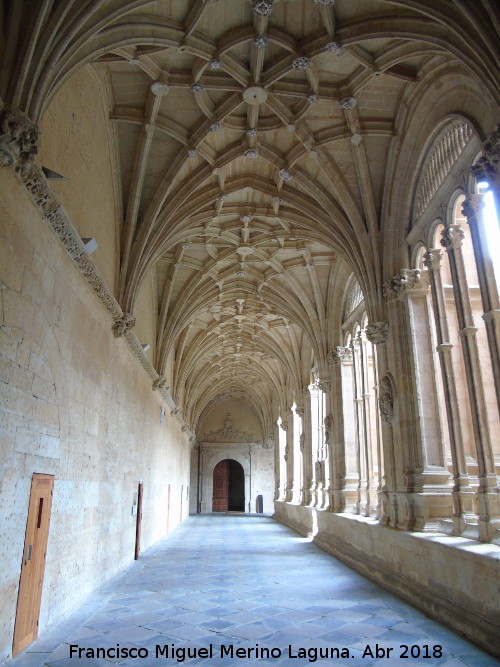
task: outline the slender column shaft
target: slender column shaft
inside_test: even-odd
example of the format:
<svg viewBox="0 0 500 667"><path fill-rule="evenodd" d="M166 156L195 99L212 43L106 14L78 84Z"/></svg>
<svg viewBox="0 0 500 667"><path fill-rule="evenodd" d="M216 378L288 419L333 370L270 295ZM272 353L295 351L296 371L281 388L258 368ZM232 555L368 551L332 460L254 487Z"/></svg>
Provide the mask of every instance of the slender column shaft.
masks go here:
<svg viewBox="0 0 500 667"><path fill-rule="evenodd" d="M438 351L445 399L450 447L452 461L454 485L453 490L454 515L457 519L456 532L461 532L459 522L463 517L472 512L472 492L468 475L460 418L460 409L457 392L452 357L452 344L449 340L449 333L444 292L441 275L442 252L438 249L434 249L425 254L424 262L429 271Z"/></svg>
<svg viewBox="0 0 500 667"><path fill-rule="evenodd" d="M463 355L468 389L478 466L479 487L478 491L480 532L481 539L488 539L490 531L486 525L492 518L497 518L498 493L494 491L497 482L488 424L486 407L476 334L470 301L462 246L464 235L460 225L451 225L442 232L442 244L446 249L449 257Z"/></svg>
<svg viewBox="0 0 500 667"><path fill-rule="evenodd" d="M468 196L464 201L462 211L468 221L474 252L481 295L485 325L489 348L498 409L500 414L500 310L498 289L490 249L489 251L484 218L484 195L477 194Z"/></svg>

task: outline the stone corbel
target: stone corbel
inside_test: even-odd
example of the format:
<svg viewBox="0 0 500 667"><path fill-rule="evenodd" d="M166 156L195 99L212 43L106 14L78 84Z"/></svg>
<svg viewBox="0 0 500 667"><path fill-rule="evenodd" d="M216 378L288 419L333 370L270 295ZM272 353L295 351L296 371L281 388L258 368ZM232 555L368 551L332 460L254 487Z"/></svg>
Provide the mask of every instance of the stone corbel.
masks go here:
<svg viewBox="0 0 500 667"><path fill-rule="evenodd" d="M39 130L21 111L9 108L5 108L0 114L0 166L7 167L14 167L22 176L26 176L31 170L33 166L35 156L38 152L39 140Z"/></svg>
<svg viewBox="0 0 500 667"><path fill-rule="evenodd" d="M342 348L337 348L334 350L329 350L326 355L326 361L328 366L336 366L339 364L340 360L340 356L339 349L341 349Z"/></svg>
<svg viewBox="0 0 500 667"><path fill-rule="evenodd" d="M400 274L391 279L386 285L386 293L387 297L394 294L397 298L401 298L409 294L418 292L423 293L427 292L429 285L428 278L425 272L423 272L418 269L408 269L402 268Z"/></svg>
<svg viewBox="0 0 500 667"><path fill-rule="evenodd" d="M379 345L385 347L387 344L389 336L389 326L388 322L374 322L367 325L366 330L366 334L368 341L376 345Z"/></svg>
<svg viewBox="0 0 500 667"><path fill-rule="evenodd" d="M491 185L497 182L500 174L500 123L496 128L489 138L483 143L483 156L480 157L475 165L471 168L471 172L477 181L486 181Z"/></svg>
<svg viewBox="0 0 500 667"><path fill-rule="evenodd" d="M170 387L167 386L167 378L164 376L160 376L154 380L153 383L152 387L153 391L155 391L163 389L168 390Z"/></svg>
<svg viewBox="0 0 500 667"><path fill-rule="evenodd" d="M132 314L128 313L123 313L122 316L115 318L114 322L112 326L112 330L115 337L120 337L124 336L127 332L134 328L136 322L136 318Z"/></svg>

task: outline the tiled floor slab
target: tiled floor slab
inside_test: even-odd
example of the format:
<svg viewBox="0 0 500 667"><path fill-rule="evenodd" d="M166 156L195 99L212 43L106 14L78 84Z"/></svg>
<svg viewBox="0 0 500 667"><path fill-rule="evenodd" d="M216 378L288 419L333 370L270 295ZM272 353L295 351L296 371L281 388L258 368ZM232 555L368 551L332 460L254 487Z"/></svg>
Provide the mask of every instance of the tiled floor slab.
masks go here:
<svg viewBox="0 0 500 667"><path fill-rule="evenodd" d="M210 515L192 517L145 554L124 573L109 583L72 618L52 630L8 664L12 667L62 667L118 665L122 667L159 667L163 665L198 664L223 666L308 665L393 666L442 665L446 667L489 667L500 663L473 645L359 575L290 530L266 517ZM86 649L142 648L147 657L140 659L122 655L69 657L70 644ZM412 646L414 655L403 658L401 645Z"/></svg>

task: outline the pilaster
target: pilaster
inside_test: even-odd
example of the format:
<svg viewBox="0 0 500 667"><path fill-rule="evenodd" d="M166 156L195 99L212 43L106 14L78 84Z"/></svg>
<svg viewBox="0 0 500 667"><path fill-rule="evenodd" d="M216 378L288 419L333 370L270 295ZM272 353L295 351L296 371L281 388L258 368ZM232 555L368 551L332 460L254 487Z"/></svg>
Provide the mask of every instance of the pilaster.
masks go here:
<svg viewBox="0 0 500 667"><path fill-rule="evenodd" d="M344 493L346 473L345 456L345 441L344 437L342 389L341 359L343 347L337 347L336 349L327 353L326 361L329 368L332 390L329 397L330 412L332 421L328 443L329 454L328 458L330 486L329 493L329 509L333 512L341 512L345 510L346 502Z"/></svg>
<svg viewBox="0 0 500 667"><path fill-rule="evenodd" d="M381 435L384 471L379 495L380 509L380 524L397 528L398 522L397 473L393 424L397 408L395 383L388 369L388 363L387 346L389 338L389 323L384 321L370 322L366 328L367 339L377 347L377 397L380 416Z"/></svg>

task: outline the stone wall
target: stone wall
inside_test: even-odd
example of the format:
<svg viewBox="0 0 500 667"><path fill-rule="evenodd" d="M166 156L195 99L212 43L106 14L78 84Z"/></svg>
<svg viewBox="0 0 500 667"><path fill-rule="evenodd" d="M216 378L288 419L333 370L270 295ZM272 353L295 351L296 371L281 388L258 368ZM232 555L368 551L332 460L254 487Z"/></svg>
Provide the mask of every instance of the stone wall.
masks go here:
<svg viewBox="0 0 500 667"><path fill-rule="evenodd" d="M163 425L160 420L161 399L123 338L116 339L111 332L112 318L85 283L71 259L31 201L12 170L3 169L0 178L1 239L0 342L1 382L0 549L2 567L0 573L0 658L10 655L31 479L33 472L55 475L54 490L40 620L40 632L69 614L97 587L131 562L134 556L135 526L132 506L138 483L142 478L144 486L142 549L148 548L184 517L188 512L189 448L186 436L167 408Z"/></svg>
<svg viewBox="0 0 500 667"><path fill-rule="evenodd" d="M274 517L304 535L312 535L316 544L386 589L396 594L479 645L489 653L500 656L500 612L498 604L500 573L500 547L463 538L434 533L412 533L381 527L376 520L355 515L337 514L276 501Z"/></svg>

